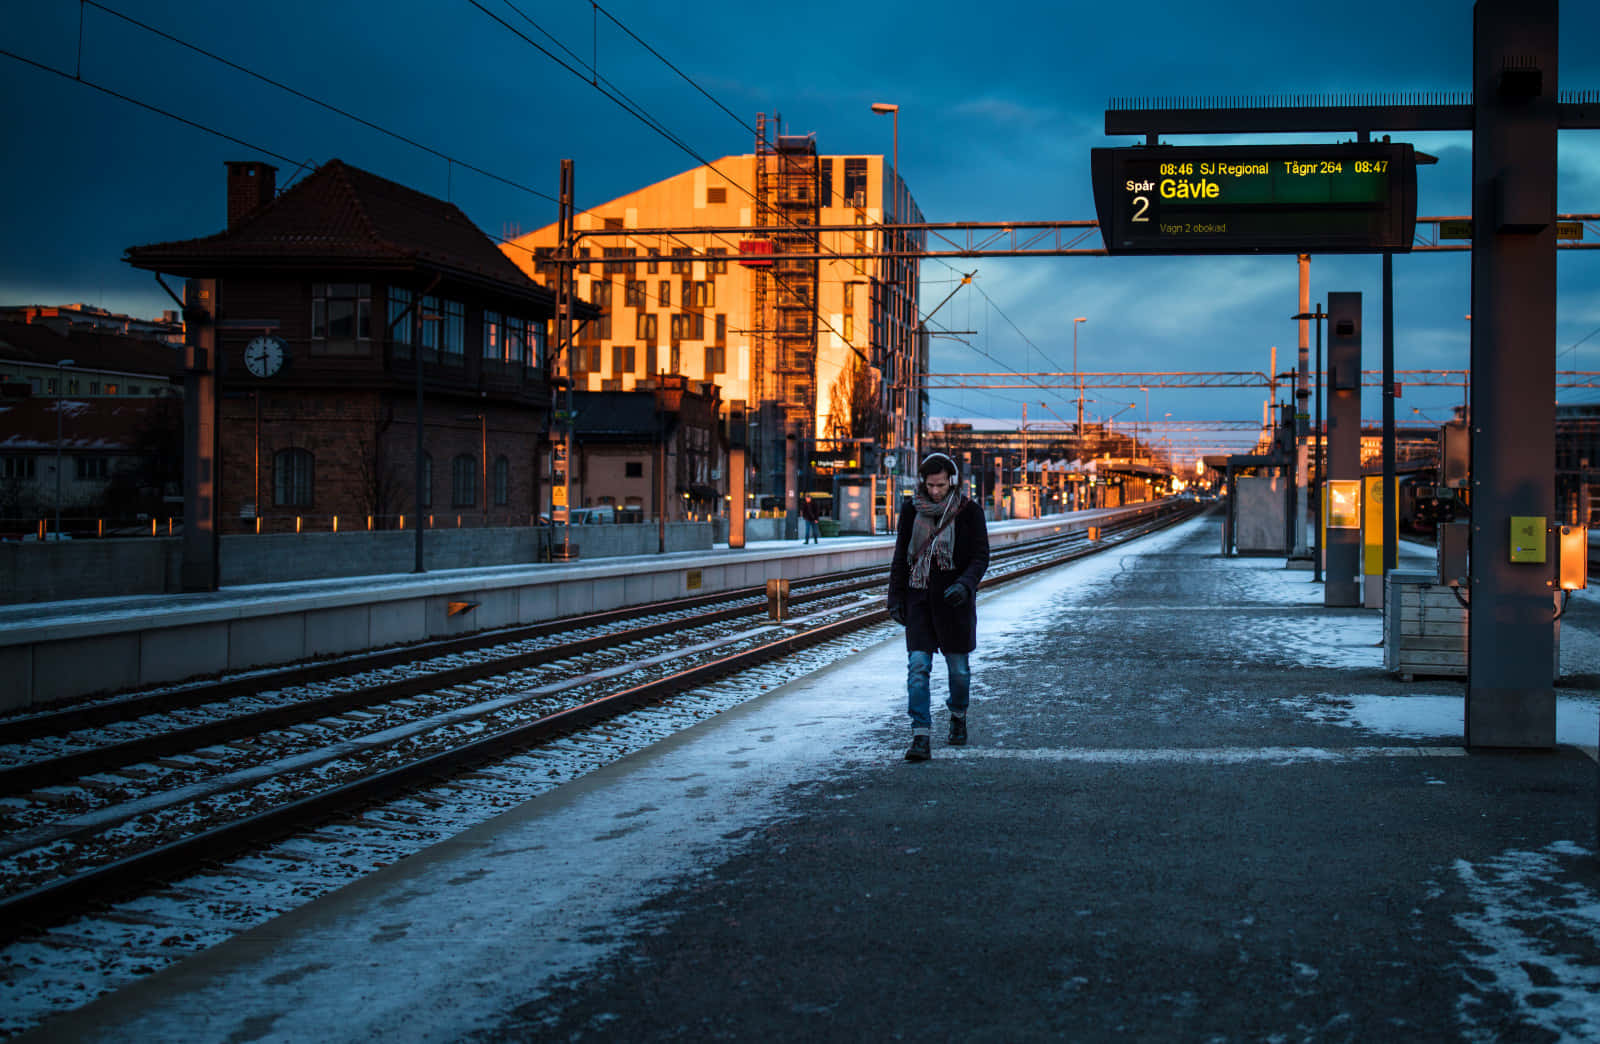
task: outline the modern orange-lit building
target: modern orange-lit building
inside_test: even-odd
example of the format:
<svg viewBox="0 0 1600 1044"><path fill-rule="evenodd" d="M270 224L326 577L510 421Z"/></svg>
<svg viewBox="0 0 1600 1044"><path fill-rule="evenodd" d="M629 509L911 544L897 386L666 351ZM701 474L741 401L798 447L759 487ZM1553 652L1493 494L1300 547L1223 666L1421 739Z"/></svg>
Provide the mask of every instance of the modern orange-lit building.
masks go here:
<svg viewBox="0 0 1600 1044"><path fill-rule="evenodd" d="M916 375L924 368L926 344L917 327L918 261L860 256L823 260L782 260L785 253L881 254L886 245L877 226L892 216L903 224L923 221L915 202L883 156L819 155L812 135L780 137L751 154L726 156L576 214L576 297L603 309L603 317L577 329L570 367L579 391L627 391L664 373L718 385L723 411L747 416L751 495L795 495L796 486L823 488L807 464L820 444L855 438L861 470L884 472L885 455L914 447L921 413ZM506 255L536 280L550 287L556 279L557 225L550 225L503 244ZM740 263L740 251L768 250L780 256L767 263ZM925 236L909 232L900 249L921 250ZM848 226L842 231L815 233L813 226Z"/></svg>

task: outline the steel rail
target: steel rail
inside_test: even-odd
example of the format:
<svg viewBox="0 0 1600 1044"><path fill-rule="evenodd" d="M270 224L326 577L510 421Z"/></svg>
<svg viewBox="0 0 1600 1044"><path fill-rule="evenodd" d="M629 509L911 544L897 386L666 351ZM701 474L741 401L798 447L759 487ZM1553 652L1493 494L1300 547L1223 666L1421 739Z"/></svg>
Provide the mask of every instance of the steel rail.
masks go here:
<svg viewBox="0 0 1600 1044"><path fill-rule="evenodd" d="M14 796L34 789L65 784L81 776L184 753L348 712L600 651L617 646L760 613L765 606L745 604L595 636L545 648L380 683L238 715L234 715L36 761L0 768L0 796ZM820 588L790 597L790 604L801 604L881 585L888 569L879 567L807 579ZM1034 553L1077 534L1055 535L1007 547L1001 557ZM254 690L285 685L281 677L270 685L254 684ZM719 600L744 601L744 595ZM420 660L439 654L430 649Z"/></svg>
<svg viewBox="0 0 1600 1044"><path fill-rule="evenodd" d="M195 869L374 803L394 798L440 780L675 694L886 620L887 609L876 609L783 638L549 715L458 747L340 785L0 900L0 942L8 943L145 886ZM1138 512L1124 522L1107 524L1103 540L985 582L980 586L993 587L1117 545L1195 514L1191 505L1169 504Z"/></svg>

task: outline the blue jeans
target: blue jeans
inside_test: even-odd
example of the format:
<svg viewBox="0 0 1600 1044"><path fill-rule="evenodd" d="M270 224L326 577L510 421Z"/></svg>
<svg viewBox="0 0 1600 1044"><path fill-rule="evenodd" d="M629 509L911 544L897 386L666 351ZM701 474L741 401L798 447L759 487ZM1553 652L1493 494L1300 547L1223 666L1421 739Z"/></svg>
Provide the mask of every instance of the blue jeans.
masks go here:
<svg viewBox="0 0 1600 1044"><path fill-rule="evenodd" d="M806 520L802 519L804 530L804 542L820 542L820 535L819 524L814 521Z"/></svg>
<svg viewBox="0 0 1600 1044"><path fill-rule="evenodd" d="M927 731L931 726L930 703L930 681L933 653L912 651L908 655L907 687L908 691L908 709L914 731ZM945 704L952 715L959 717L965 716L969 704L971 672L968 653L944 653L949 685L949 696Z"/></svg>

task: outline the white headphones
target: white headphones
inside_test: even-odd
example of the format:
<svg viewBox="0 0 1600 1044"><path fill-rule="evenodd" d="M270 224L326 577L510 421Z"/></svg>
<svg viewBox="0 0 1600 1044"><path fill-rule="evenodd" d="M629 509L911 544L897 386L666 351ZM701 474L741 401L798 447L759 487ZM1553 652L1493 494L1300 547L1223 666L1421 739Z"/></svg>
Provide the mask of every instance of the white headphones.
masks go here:
<svg viewBox="0 0 1600 1044"><path fill-rule="evenodd" d="M934 452L927 456L919 467L919 481L926 477L922 474L922 470L932 461L942 461L949 465L948 470L952 473L951 486L954 487L960 485L960 471L954 460L946 454L939 452Z"/></svg>

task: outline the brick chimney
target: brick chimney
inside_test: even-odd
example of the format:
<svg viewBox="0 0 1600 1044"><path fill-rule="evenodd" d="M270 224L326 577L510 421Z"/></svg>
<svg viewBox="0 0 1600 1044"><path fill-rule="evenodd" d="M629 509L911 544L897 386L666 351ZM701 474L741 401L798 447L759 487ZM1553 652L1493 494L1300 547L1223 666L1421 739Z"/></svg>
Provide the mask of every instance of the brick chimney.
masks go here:
<svg viewBox="0 0 1600 1044"><path fill-rule="evenodd" d="M244 218L274 199L276 166L260 161L232 161L225 164L227 168L227 224L230 229Z"/></svg>

